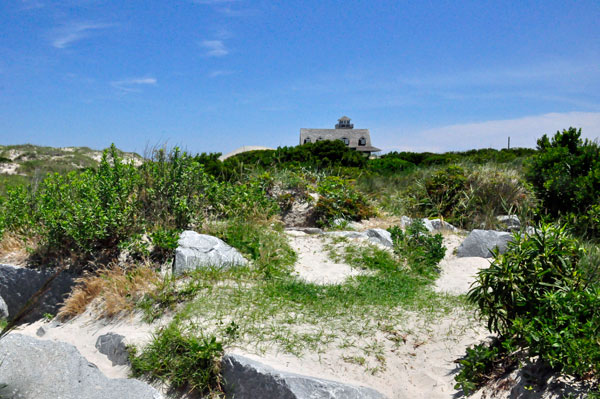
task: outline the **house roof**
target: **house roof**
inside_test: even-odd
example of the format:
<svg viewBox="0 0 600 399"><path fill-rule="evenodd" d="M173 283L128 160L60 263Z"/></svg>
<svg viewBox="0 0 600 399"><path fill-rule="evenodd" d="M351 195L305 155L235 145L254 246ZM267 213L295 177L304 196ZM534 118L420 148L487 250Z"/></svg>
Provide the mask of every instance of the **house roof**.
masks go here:
<svg viewBox="0 0 600 399"><path fill-rule="evenodd" d="M350 118L346 116L342 116L342 117L337 120L339 121L350 121Z"/></svg>

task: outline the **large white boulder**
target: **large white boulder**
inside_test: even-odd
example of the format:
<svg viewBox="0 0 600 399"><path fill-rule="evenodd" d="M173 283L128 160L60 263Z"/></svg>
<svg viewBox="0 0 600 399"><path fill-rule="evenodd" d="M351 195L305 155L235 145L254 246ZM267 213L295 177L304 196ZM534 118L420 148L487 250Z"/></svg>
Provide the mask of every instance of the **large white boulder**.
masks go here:
<svg viewBox="0 0 600 399"><path fill-rule="evenodd" d="M214 267L223 268L246 265L248 262L236 249L230 246L220 239L216 237L199 233L192 231L184 231L180 237L176 251L174 267L174 273L178 274L204 267Z"/></svg>

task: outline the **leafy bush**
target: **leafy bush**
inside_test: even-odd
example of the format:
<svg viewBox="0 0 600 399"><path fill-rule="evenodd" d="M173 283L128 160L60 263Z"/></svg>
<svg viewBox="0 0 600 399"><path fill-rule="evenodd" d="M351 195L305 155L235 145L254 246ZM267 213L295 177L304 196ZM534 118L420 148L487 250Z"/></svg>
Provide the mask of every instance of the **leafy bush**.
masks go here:
<svg viewBox="0 0 600 399"><path fill-rule="evenodd" d="M130 351L131 368L134 376L145 376L153 380L158 380L169 383L173 388L184 388L189 391L203 394L221 391L220 365L219 360L223 353L223 348L221 343L217 341L215 337L204 337L191 334L192 327L185 329L175 322L172 323L155 333L151 342L139 354L135 348Z"/></svg>
<svg viewBox="0 0 600 399"><path fill-rule="evenodd" d="M191 224L199 224L204 216L201 211L207 206L206 194L215 190L218 185L214 178L205 172L203 166L193 157L175 147L172 151L167 152L163 149L154 152L152 158L141 166L140 171L143 182L140 188L140 203L144 220L155 221L168 228L184 229L190 227Z"/></svg>
<svg viewBox="0 0 600 399"><path fill-rule="evenodd" d="M314 215L316 224L321 227L330 226L335 219L342 219L347 220L360 221L376 214L363 195L354 188L351 181L335 176L327 176L317 184L317 191L320 196L315 207Z"/></svg>
<svg viewBox="0 0 600 399"><path fill-rule="evenodd" d="M31 229L35 226L35 217L34 219L35 209L34 202L31 194L24 186L8 187L6 197L0 197L0 240L4 231L9 230L15 232L29 233Z"/></svg>
<svg viewBox="0 0 600 399"><path fill-rule="evenodd" d="M581 131L572 127L557 133L550 139L545 135L537 141L538 153L528 162L527 176L541 201L540 213L545 213L553 217L566 216L577 219L576 228L582 233L590 232L592 237L598 234L600 227L597 223L597 208L600 195L600 147L597 143L580 139ZM584 217L578 219L580 215Z"/></svg>
<svg viewBox="0 0 600 399"><path fill-rule="evenodd" d="M516 233L507 245L507 252L502 255L496 252L490 267L479 272L474 286L469 293L469 299L477 304L482 315L488 318L489 331L505 334L510 331L514 320L518 317L530 314L531 310L538 308L546 293L550 293L560 289L569 290L583 284L578 264L583 254L583 249L579 242L567 232L565 227L558 227L554 225L541 225L535 234L522 236Z"/></svg>
<svg viewBox="0 0 600 399"><path fill-rule="evenodd" d="M497 333L502 344L513 352L521 351L523 356L531 357L536 356L558 370L579 377L600 377L600 346L600 286L598 282L598 250L589 251L563 227L550 224L540 225L534 234L523 236L515 234L504 256L496 252L490 268L479 271L473 287L468 295L469 300L477 305L482 316L487 318L489 331Z"/></svg>
<svg viewBox="0 0 600 399"><path fill-rule="evenodd" d="M442 216L449 219L453 214L454 206L458 201L461 194L465 190L467 181L464 169L458 166L452 165L433 174L425 180L425 187L427 191L429 203L428 205L436 212L438 216Z"/></svg>
<svg viewBox="0 0 600 399"><path fill-rule="evenodd" d="M291 147L280 147L275 150L268 150L252 151L239 154L224 161L223 166L224 175L231 177L239 176L248 166L252 168L268 168L272 167L285 168L302 166L303 167L320 169L342 167L353 167L364 168L367 163L367 158L357 151L349 148L340 140L326 140L322 141Z"/></svg>
<svg viewBox="0 0 600 399"><path fill-rule="evenodd" d="M409 265L410 268L420 274L431 277L436 275L439 271L438 264L445 255L446 249L442 244L443 238L441 234L431 235L428 231L421 219L414 219L407 227L405 233L399 226L393 226L387 230L391 233L394 252Z"/></svg>
<svg viewBox="0 0 600 399"><path fill-rule="evenodd" d="M368 168L372 171L381 174L387 175L394 174L406 171L411 169L415 167L413 163L399 158L391 157L385 157L372 159L368 161Z"/></svg>
<svg viewBox="0 0 600 399"><path fill-rule="evenodd" d="M38 193L39 220L48 249L52 252L64 253L73 252L81 254L89 254L95 250L106 248L115 248L119 243L139 230L137 215L138 203L135 189L138 183L138 174L133 166L122 163L113 144L110 151L105 151L98 170L88 170L80 174L71 172L65 176L56 174L48 176L42 183Z"/></svg>

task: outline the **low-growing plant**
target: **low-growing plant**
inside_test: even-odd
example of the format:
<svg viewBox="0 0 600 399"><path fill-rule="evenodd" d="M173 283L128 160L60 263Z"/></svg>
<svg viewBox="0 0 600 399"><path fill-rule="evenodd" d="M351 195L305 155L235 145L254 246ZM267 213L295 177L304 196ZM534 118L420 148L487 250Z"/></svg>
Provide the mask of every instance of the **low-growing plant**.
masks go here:
<svg viewBox="0 0 600 399"><path fill-rule="evenodd" d="M464 394L468 396L473 393L488 381L494 377L502 374L515 363L514 358L508 355L506 349L499 340L495 340L489 343L485 342L467 348L465 356L458 361L460 367L460 371L455 377L455 389L461 389Z"/></svg>
<svg viewBox="0 0 600 399"><path fill-rule="evenodd" d="M191 325L185 326L175 321L160 329L154 334L151 342L140 351L135 348L130 348L130 361L133 375L139 377L143 376L153 380L157 380L168 383L172 387L200 394L215 394L222 393L220 370L220 359L223 353L222 344L213 336L206 336L198 335L198 329Z"/></svg>
<svg viewBox="0 0 600 399"><path fill-rule="evenodd" d="M439 273L439 269L438 264L445 255L446 249L442 244L443 238L441 234L431 235L421 219L413 219L404 232L399 226L394 226L388 229L391 234L392 238L394 253L402 259L413 270L420 274L433 277Z"/></svg>
<svg viewBox="0 0 600 399"><path fill-rule="evenodd" d="M267 225L237 219L224 223L215 223L206 225L204 231L217 237L239 250L253 261L258 270L266 277L288 274L290 266L296 261L296 254L289 244L287 240L280 229L274 229Z"/></svg>

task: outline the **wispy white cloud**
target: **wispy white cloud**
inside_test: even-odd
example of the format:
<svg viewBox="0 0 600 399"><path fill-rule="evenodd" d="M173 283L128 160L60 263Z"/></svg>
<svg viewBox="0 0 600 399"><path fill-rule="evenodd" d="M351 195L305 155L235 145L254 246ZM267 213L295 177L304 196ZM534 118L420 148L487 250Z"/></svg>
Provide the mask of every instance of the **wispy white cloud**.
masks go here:
<svg viewBox="0 0 600 399"><path fill-rule="evenodd" d="M55 29L51 35L51 44L56 48L63 49L78 41L90 36L93 32L111 27L113 24L86 22L79 22L66 25L59 28Z"/></svg>
<svg viewBox="0 0 600 399"><path fill-rule="evenodd" d="M205 40L200 43L200 45L207 50L206 55L213 57L221 57L229 54L229 51L222 40Z"/></svg>
<svg viewBox="0 0 600 399"><path fill-rule="evenodd" d="M478 148L503 148L507 146L508 137L511 136L511 147L535 147L537 139L544 134L553 135L556 131L572 127L581 128L583 137L595 140L600 139L600 112L569 112L567 113L551 113L531 116L515 119L487 121L438 127L421 131L414 134L398 131L383 132L380 144L385 151L399 150L412 151L425 151L440 152Z"/></svg>
<svg viewBox="0 0 600 399"><path fill-rule="evenodd" d="M234 71L228 70L214 70L216 71L212 71L208 76L211 78L216 78L218 77L230 75L234 73Z"/></svg>
<svg viewBox="0 0 600 399"><path fill-rule="evenodd" d="M136 78L132 78L115 81L110 82L111 86L115 88L124 93L135 92L140 92L142 86L153 86L157 84L157 79L153 77L140 77Z"/></svg>

